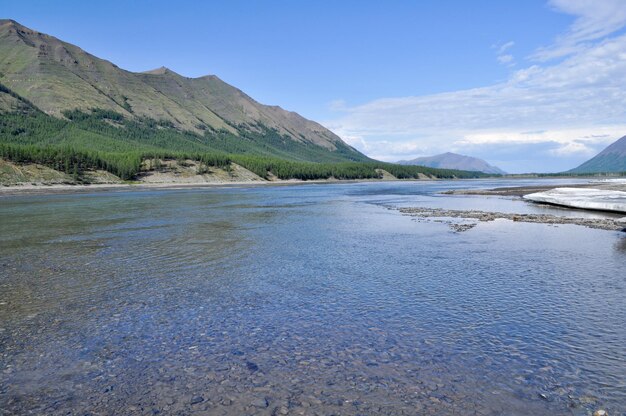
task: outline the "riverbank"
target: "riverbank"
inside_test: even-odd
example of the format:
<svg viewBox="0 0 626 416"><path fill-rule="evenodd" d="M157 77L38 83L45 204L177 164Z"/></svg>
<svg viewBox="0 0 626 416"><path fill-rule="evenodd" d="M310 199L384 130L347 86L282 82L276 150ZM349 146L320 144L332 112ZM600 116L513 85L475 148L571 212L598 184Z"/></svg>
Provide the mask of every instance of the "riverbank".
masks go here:
<svg viewBox="0 0 626 416"><path fill-rule="evenodd" d="M85 171L78 177L37 164L16 164L0 159L0 196L32 194L83 193L87 192L162 189L178 189L235 186L282 185L321 183L387 181L402 180L383 169L374 169L380 178L340 179L334 177L314 179L281 179L268 170L266 177L262 177L235 163L230 163L228 167L204 167L194 160L160 160L158 168L154 166L154 161L145 161L140 172L133 180L125 181L105 171ZM419 173L416 178L407 180L437 180L432 176Z"/></svg>
<svg viewBox="0 0 626 416"><path fill-rule="evenodd" d="M553 185L534 185L532 186L508 187L501 187L489 189L466 189L452 190L441 192L444 195L470 195L493 196L520 197L534 193L548 191L556 187ZM558 187L577 188L587 188L600 189L610 191L626 191L626 179L622 180L590 180L589 183L579 184L567 184L561 185Z"/></svg>
<svg viewBox="0 0 626 416"><path fill-rule="evenodd" d="M602 208L609 205L595 204L573 204L566 201L533 198L534 195L551 195L557 191L568 190L571 194L582 195L579 199L584 199L585 195L590 194L595 198L606 195L607 198L616 194L623 194L626 190L626 179L609 179L607 180L591 180L587 183L580 184L546 185L534 185L514 187L503 187L487 189L466 189L452 190L441 192L442 195L486 196L507 197L539 203L561 206L566 209L586 211L614 211L618 213L624 212L612 205L608 208ZM544 214L528 214L493 212L474 210L454 210L418 207L398 208L402 214L424 219L429 218L458 218L486 222L498 219L504 219L517 222L538 223L553 225L562 224L568 224L584 226L590 228L617 231L626 231L626 218L582 218ZM459 232L473 228L477 223L460 223L453 221L447 221L453 230Z"/></svg>
<svg viewBox="0 0 626 416"><path fill-rule="evenodd" d="M626 218L587 218L567 217L545 214L526 214L495 212L489 212L477 210L452 210L435 208L415 207L408 207L406 208L398 208L398 211L405 215L423 219L432 218L456 218L477 220L479 222L488 222L500 219L504 219L516 222L537 223L555 225L566 224L584 226L590 228L614 231L626 231ZM474 227L478 223L462 224L451 221L448 223L454 231L460 232L468 230Z"/></svg>
<svg viewBox="0 0 626 416"><path fill-rule="evenodd" d="M342 181L328 179L330 180L313 180L309 181L293 180L257 181L204 182L177 183L173 182L167 183L134 182L110 184L54 184L46 185L42 184L30 185L0 186L0 197L5 196L40 194L66 194L117 191L144 191L160 189L175 189L214 188L238 186L279 186L320 183L353 182L357 181Z"/></svg>
<svg viewBox="0 0 626 416"><path fill-rule="evenodd" d="M416 179L399 179L385 174L382 179L330 179L304 180L293 179L283 180L276 178L270 180L247 177L243 179L233 175L216 175L214 171L211 175L199 175L183 177L176 177L172 175L166 178L162 178L163 182L158 182L156 176L143 177L141 181L129 181L125 182L80 184L74 183L28 183L5 185L0 185L0 197L7 196L39 194L62 194L85 193L115 191L145 191L161 189L176 189L213 188L239 186L283 186L309 184L347 183L377 182L438 181L438 179L427 177ZM444 191L439 194L446 195L465 195L488 196L521 197L528 194L553 189L554 185L507 187L500 187L488 189L463 189ZM605 189L620 190L626 190L626 182L616 184L616 183L603 182L601 186ZM583 184L565 184L560 186L588 188L592 187L597 188L597 181ZM467 179L455 179L461 181Z"/></svg>
<svg viewBox="0 0 626 416"><path fill-rule="evenodd" d="M566 184L556 187L552 185L537 185L514 187L506 187L487 189L469 189L451 190L440 193L444 195L464 195L508 197L518 198L535 203L553 205L578 210L603 211L626 214L626 179L591 180L587 183L577 184Z"/></svg>
<svg viewBox="0 0 626 416"><path fill-rule="evenodd" d="M600 211L615 212L626 216L626 192L622 191L593 188L578 188L560 187L551 190L524 195L523 198L529 201L566 207L571 208Z"/></svg>

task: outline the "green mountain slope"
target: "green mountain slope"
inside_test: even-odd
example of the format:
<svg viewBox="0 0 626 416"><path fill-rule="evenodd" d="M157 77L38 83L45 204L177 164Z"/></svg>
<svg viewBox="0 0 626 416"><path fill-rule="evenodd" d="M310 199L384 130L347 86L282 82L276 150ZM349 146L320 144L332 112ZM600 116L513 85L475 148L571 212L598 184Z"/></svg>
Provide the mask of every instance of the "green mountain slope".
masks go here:
<svg viewBox="0 0 626 416"><path fill-rule="evenodd" d="M162 162L178 159L182 163L190 159L200 171L208 171L210 166L229 170L235 162L265 179L322 179L326 178L349 179L380 178L388 172L398 178L420 178L424 176L447 178L476 177L481 173L434 169L418 166L401 166L374 161L357 151L321 125L278 107L261 105L241 91L212 76L193 79L184 77L164 68L142 73L132 73L87 53L75 46L27 28L11 20L0 20L0 157L16 164L38 164L58 171L78 182L89 182L94 171L106 171L124 179L132 179L147 169L158 169Z"/></svg>
<svg viewBox="0 0 626 416"><path fill-rule="evenodd" d="M1 84L0 85L0 114L11 113L24 114L22 113L27 112L33 110L34 108L31 103L30 103Z"/></svg>
<svg viewBox="0 0 626 416"><path fill-rule="evenodd" d="M173 127L201 134L207 131L224 131L236 136L262 136L271 131L284 138L307 146L312 145L333 152L341 149L341 160L368 160L365 156L348 146L337 136L319 124L277 107L263 105L213 75L194 79L181 76L165 68L143 73L135 73L123 70L110 62L96 57L75 46L48 35L29 29L11 20L0 20L0 82L47 114L62 118L64 111L77 109L86 111L92 109L112 110L130 119L145 117L170 122Z"/></svg>
<svg viewBox="0 0 626 416"><path fill-rule="evenodd" d="M572 173L601 173L622 172L626 172L626 136L624 136L606 148L596 156L582 164L576 168L568 171Z"/></svg>

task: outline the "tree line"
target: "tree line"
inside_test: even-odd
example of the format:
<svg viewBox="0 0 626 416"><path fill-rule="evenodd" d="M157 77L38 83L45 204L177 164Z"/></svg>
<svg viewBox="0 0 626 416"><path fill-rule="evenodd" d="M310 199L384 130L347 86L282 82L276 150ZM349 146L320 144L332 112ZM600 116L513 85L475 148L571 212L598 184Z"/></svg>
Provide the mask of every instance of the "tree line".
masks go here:
<svg viewBox="0 0 626 416"><path fill-rule="evenodd" d="M263 125L237 126L238 136L229 131L206 128L203 134L178 130L168 121L162 121L141 117L129 119L111 110L95 109L88 111L73 110L63 112L65 119L55 118L34 109L30 112L0 114L0 157L19 163L38 163L78 177L86 170L99 169L105 170L125 180L134 178L141 172L143 160L189 159L200 163L201 174L208 172L208 167L229 168L232 161L264 178L295 179L308 180L333 178L340 179L372 179L381 177L380 168L401 179L417 178L422 174L440 178L466 178L487 176L481 173L436 169L418 166L407 166L374 161L356 153L346 145L339 143L335 152L304 142L297 142Z"/></svg>

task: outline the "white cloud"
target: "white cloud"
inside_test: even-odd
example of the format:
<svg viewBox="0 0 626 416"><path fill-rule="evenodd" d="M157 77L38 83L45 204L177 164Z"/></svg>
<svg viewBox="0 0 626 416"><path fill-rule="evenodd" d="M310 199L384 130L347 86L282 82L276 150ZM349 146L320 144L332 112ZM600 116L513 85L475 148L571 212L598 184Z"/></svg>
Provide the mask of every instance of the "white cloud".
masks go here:
<svg viewBox="0 0 626 416"><path fill-rule="evenodd" d="M585 144L580 142L569 142L556 149L552 150L552 153L558 156L564 156L574 154L581 154L585 156L593 156L595 152L593 148L591 148Z"/></svg>
<svg viewBox="0 0 626 416"><path fill-rule="evenodd" d="M366 152L369 150L369 146L367 142L360 136L356 135L352 135L348 133L344 133L341 137L345 142L351 146L361 149Z"/></svg>
<svg viewBox="0 0 626 416"><path fill-rule="evenodd" d="M511 53L506 52L515 45L515 41L510 41L505 43L494 45L491 47L497 50L497 59L499 63L507 66L511 67L515 66L515 62L514 57Z"/></svg>
<svg viewBox="0 0 626 416"><path fill-rule="evenodd" d="M500 130L486 131L467 134L464 138L456 141L454 143L461 146L470 145L496 144L506 143L525 144L532 144L550 142L556 143L560 145L564 148L573 143L594 145L597 144L602 144L612 140L617 135L624 135L625 132L623 123L618 125L595 127L582 127L562 128L550 130L541 130L530 132L516 132L504 129ZM569 149L574 149L574 147L569 147Z"/></svg>
<svg viewBox="0 0 626 416"><path fill-rule="evenodd" d="M498 53L501 54L502 54L512 47L513 47L515 43L514 41L510 41L503 44L498 47Z"/></svg>
<svg viewBox="0 0 626 416"><path fill-rule="evenodd" d="M626 23L626 9L624 0L550 0L549 5L556 11L576 16L576 20L566 33L558 37L553 45L539 49L532 57L541 60L547 60L566 56L575 53L588 46L589 42L597 40L609 35L623 28Z"/></svg>
<svg viewBox="0 0 626 416"><path fill-rule="evenodd" d="M503 64L511 64L513 61L514 60L513 55L509 54L504 54L506 55L500 55L497 57L498 61L499 62Z"/></svg>
<svg viewBox="0 0 626 416"><path fill-rule="evenodd" d="M550 4L560 11L575 13L579 16L569 30L552 45L537 52L537 56L560 56L565 58L553 64L537 64L513 72L508 80L491 86L431 95L378 99L358 106L342 108L342 115L326 124L343 138L352 137L354 145L372 157L391 160L451 150L471 150L483 145L499 145L552 143L550 153L552 157L589 156L603 146L626 134L626 65L626 35L612 34L626 24L626 0L614 1L553 0ZM498 52L510 50L514 42L508 42L497 47ZM601 18L611 15L606 28L599 23ZM503 58L505 64L514 59Z"/></svg>

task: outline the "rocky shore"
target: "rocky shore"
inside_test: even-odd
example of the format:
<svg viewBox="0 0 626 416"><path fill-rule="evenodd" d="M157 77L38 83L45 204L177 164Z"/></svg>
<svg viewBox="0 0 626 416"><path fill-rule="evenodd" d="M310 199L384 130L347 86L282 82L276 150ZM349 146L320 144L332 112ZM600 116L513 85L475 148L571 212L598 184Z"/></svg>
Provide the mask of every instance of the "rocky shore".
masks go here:
<svg viewBox="0 0 626 416"><path fill-rule="evenodd" d="M440 193L446 195L471 195L494 196L519 197L534 193L548 191L555 188L555 185L540 185L536 186L502 187L487 189L462 189L445 191ZM626 191L626 180L591 181L583 184L578 184L558 185L561 187L565 186L569 188L587 188L600 189L610 191Z"/></svg>
<svg viewBox="0 0 626 416"><path fill-rule="evenodd" d="M578 225L598 229L626 232L626 218L586 218L566 217L544 214L525 214L494 212L489 212L474 210L452 210L435 208L413 207L408 208L397 208L402 214L419 218L453 218L472 219L481 222L493 221L497 219L505 219L517 222L538 223L554 225L565 224ZM461 232L472 228L478 223L470 224L459 224L451 221L449 224L454 231Z"/></svg>

